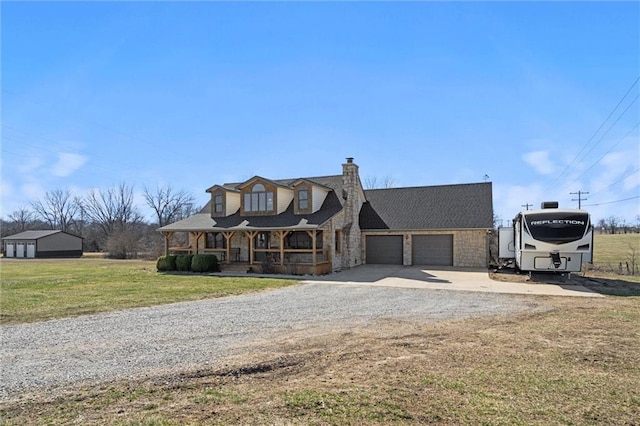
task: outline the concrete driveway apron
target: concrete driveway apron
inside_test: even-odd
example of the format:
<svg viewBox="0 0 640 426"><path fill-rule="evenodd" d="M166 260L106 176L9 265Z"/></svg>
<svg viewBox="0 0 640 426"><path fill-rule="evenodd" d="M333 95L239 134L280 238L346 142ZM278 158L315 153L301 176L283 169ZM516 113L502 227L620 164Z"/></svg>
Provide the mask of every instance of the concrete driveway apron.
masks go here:
<svg viewBox="0 0 640 426"><path fill-rule="evenodd" d="M499 293L562 296L605 297L580 285L564 285L537 283L517 283L496 281L491 279L486 269L457 268L418 266L377 265L362 265L352 269L306 280L306 282L331 283L351 285L362 285L434 289Z"/></svg>

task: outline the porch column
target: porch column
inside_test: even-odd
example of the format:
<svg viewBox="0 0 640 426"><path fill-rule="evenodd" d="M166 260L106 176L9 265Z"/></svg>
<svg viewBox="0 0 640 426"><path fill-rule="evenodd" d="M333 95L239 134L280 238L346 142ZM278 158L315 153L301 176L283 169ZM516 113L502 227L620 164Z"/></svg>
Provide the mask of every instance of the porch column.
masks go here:
<svg viewBox="0 0 640 426"><path fill-rule="evenodd" d="M198 254L199 252L199 239L206 233L204 232L198 231L194 233L195 237L195 250L194 254Z"/></svg>
<svg viewBox="0 0 640 426"><path fill-rule="evenodd" d="M195 236L195 232L191 232L191 230L188 234L188 254L191 254L192 250L193 252L193 247L191 243L193 237L194 238L195 238L195 247L197 247L197 237L196 239Z"/></svg>
<svg viewBox="0 0 640 426"><path fill-rule="evenodd" d="M315 275L317 260L316 244L317 234L316 230L311 230L313 231L306 231L308 234L312 239L312 259L314 274Z"/></svg>
<svg viewBox="0 0 640 426"><path fill-rule="evenodd" d="M165 251L164 249L165 256L168 256L169 254L170 240L172 237L174 233L172 232L163 232L163 233L165 237Z"/></svg>
<svg viewBox="0 0 640 426"><path fill-rule="evenodd" d="M277 236L279 237L280 245L280 265L284 265L284 238L291 232L289 231L276 231Z"/></svg>
<svg viewBox="0 0 640 426"><path fill-rule="evenodd" d="M254 261L254 239L255 237L258 233L258 231L245 231L249 239L249 261L250 265L253 265Z"/></svg>
<svg viewBox="0 0 640 426"><path fill-rule="evenodd" d="M231 240L234 235L235 235L235 231L229 231L225 232L221 232L224 237L226 241L226 263L230 265L231 259Z"/></svg>

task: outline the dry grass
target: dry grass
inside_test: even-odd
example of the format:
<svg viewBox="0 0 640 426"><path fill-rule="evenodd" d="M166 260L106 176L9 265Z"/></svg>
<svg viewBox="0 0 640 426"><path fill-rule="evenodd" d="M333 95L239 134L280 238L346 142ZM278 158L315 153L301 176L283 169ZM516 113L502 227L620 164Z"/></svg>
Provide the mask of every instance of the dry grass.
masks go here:
<svg viewBox="0 0 640 426"><path fill-rule="evenodd" d="M640 275L640 234L596 234L594 237L594 252L593 267L598 271L602 271L613 272L622 274L633 275L632 271L635 265L635 275Z"/></svg>
<svg viewBox="0 0 640 426"><path fill-rule="evenodd" d="M348 324L338 329L317 328L284 334L268 341L253 342L244 353L215 368L180 372L139 381L105 383L77 388L58 395L49 393L30 394L17 401L7 401L1 404L4 424L103 424L126 425L223 424L628 424L637 424L640 414L640 330L640 297L576 298L527 297L538 308L533 313L437 323L380 321L365 328L349 329Z"/></svg>

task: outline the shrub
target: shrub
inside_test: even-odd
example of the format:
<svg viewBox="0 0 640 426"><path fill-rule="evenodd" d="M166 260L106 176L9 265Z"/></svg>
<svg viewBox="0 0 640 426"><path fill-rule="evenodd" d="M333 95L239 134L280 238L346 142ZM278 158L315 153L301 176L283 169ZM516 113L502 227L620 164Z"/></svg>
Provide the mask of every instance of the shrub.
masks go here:
<svg viewBox="0 0 640 426"><path fill-rule="evenodd" d="M192 257L191 270L194 272L219 272L220 270L218 263L217 256L210 254L197 254Z"/></svg>
<svg viewBox="0 0 640 426"><path fill-rule="evenodd" d="M187 254L185 255L180 255L176 256L175 260L176 266L177 271L191 271L191 268L193 255Z"/></svg>
<svg viewBox="0 0 640 426"><path fill-rule="evenodd" d="M176 256L170 255L168 256L162 256L157 259L157 269L159 272L174 271L177 269L176 266Z"/></svg>

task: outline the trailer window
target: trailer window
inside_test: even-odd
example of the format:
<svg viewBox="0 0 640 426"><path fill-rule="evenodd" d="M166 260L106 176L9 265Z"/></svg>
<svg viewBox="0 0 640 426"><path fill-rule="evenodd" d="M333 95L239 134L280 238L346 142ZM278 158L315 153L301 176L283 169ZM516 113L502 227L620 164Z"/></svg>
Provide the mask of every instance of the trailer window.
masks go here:
<svg viewBox="0 0 640 426"><path fill-rule="evenodd" d="M565 243L578 240L583 237L590 226L589 215L585 213L565 213L551 212L549 213L538 213L525 216L525 222L530 234L534 239L545 242L554 243Z"/></svg>

